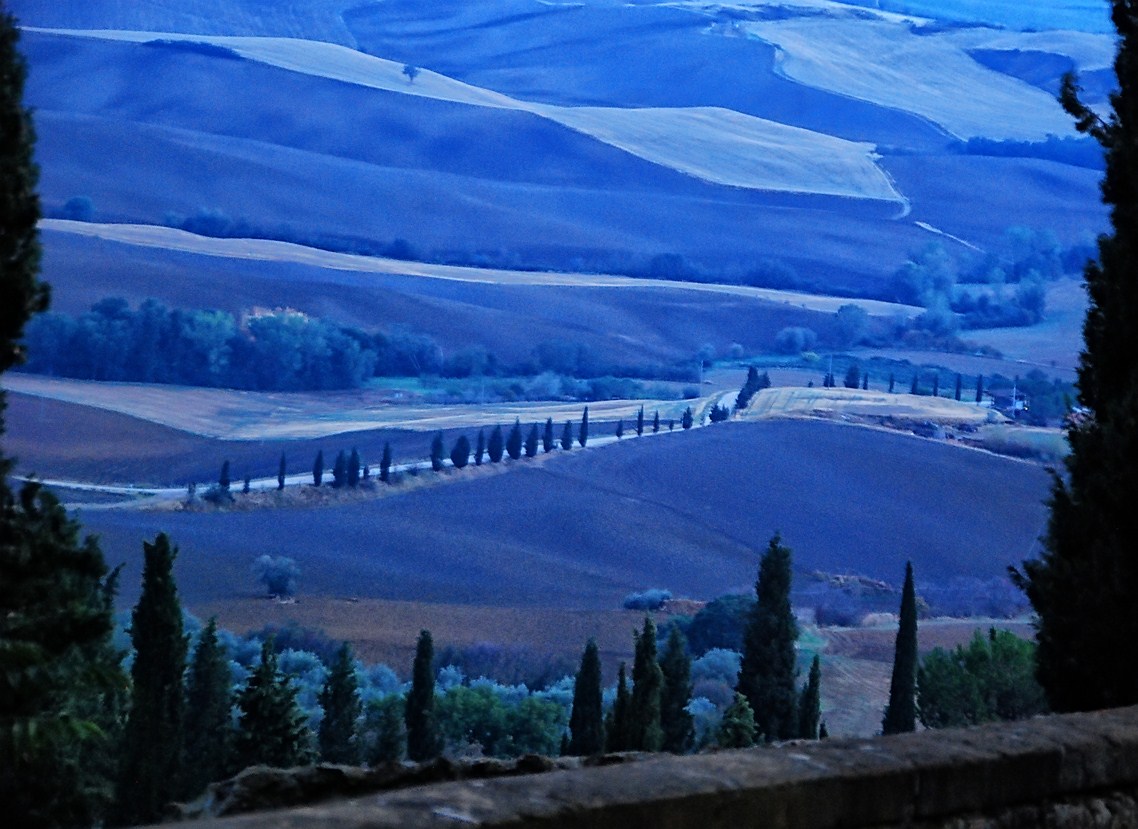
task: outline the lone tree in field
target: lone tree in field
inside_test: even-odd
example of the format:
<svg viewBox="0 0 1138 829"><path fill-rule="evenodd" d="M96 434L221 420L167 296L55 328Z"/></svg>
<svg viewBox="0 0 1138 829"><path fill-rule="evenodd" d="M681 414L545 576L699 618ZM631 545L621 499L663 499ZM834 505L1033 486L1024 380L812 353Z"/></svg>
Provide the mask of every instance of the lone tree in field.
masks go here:
<svg viewBox="0 0 1138 829"><path fill-rule="evenodd" d="M112 646L114 574L109 577L103 555L95 539L79 540L79 527L51 494L35 483L25 483L18 492L9 489L12 461L0 452L0 678L0 798L5 822L14 826L94 825L103 822L115 772L115 741L127 684L120 666L121 654ZM38 278L41 252L37 226L41 206L36 190L38 171L33 160L34 131L30 113L22 104L27 65L18 49L19 31L14 18L0 7L0 374L23 361L22 338L26 321L48 307L49 286ZM0 387L0 435L3 430L4 391Z"/></svg>
<svg viewBox="0 0 1138 829"><path fill-rule="evenodd" d="M430 447L430 461L432 470L436 472L440 471L443 466L444 451L443 436L441 432L437 432L432 441Z"/></svg>
<svg viewBox="0 0 1138 829"><path fill-rule="evenodd" d="M588 438L589 428L589 413L587 405L584 409L581 421L579 426L577 440L582 448L586 446Z"/></svg>
<svg viewBox="0 0 1138 829"><path fill-rule="evenodd" d="M1138 640L1138 616L1133 609L1138 590L1138 509L1138 468L1133 459L1138 456L1138 271L1138 5L1134 0L1111 0L1112 19L1119 36L1115 69L1119 88L1111 94L1112 113L1105 120L1081 102L1073 76L1065 76L1059 98L1081 132L1092 136L1105 148L1106 168L1102 186L1103 200L1111 209L1112 233L1099 236L1099 262L1089 261L1084 271L1089 302L1084 327L1084 346L1078 370L1078 400L1091 414L1070 424L1066 432L1072 450L1065 460L1066 476L1054 476L1042 557L1027 561L1012 575L1037 612L1037 673L1054 711L1062 712L1138 704L1138 670L1126 655Z"/></svg>
<svg viewBox="0 0 1138 829"><path fill-rule="evenodd" d="M919 392L919 375L914 373L912 380L910 390L910 394L917 395Z"/></svg>
<svg viewBox="0 0 1138 829"><path fill-rule="evenodd" d="M859 389L861 377L859 367L855 364L851 364L847 369L843 382L843 387L851 389Z"/></svg>
<svg viewBox="0 0 1138 829"><path fill-rule="evenodd" d="M409 84L413 84L415 80L420 74L420 69L416 66L412 64L405 64L402 70L402 74L407 77Z"/></svg>
<svg viewBox="0 0 1138 829"><path fill-rule="evenodd" d="M939 371L935 372L934 371L932 392L932 396L939 397Z"/></svg>
<svg viewBox="0 0 1138 829"><path fill-rule="evenodd" d="M580 668L576 676L569 726L570 736L567 753L572 756L589 756L600 754L604 749L604 731L601 681L601 668L596 640L590 638L583 653Z"/></svg>
<svg viewBox="0 0 1138 829"><path fill-rule="evenodd" d="M183 676L186 667L187 639L183 632L182 611L173 574L173 562L178 552L161 532L153 543L143 542L144 565L141 595L132 613L130 633L135 654L131 670L132 684L131 704L121 748L120 774L116 791L116 816L122 824L139 824L157 821L162 815L165 806L178 796L185 703L183 692Z"/></svg>
<svg viewBox="0 0 1138 829"><path fill-rule="evenodd" d="M662 750L679 754L686 753L691 750L694 739L693 719L687 708L692 699L691 662L685 638L678 625L672 624L665 650L660 661L663 678L663 687L661 701L661 726L663 733Z"/></svg>
<svg viewBox="0 0 1138 829"><path fill-rule="evenodd" d="M563 429L560 441L560 446L563 451L568 451L572 449L573 441L572 423L567 420Z"/></svg>
<svg viewBox="0 0 1138 829"><path fill-rule="evenodd" d="M441 753L441 740L435 715L435 683L433 641L429 631L422 629L418 641L413 665L412 684L407 696L405 715L408 759L418 762L434 759Z"/></svg>
<svg viewBox="0 0 1138 829"><path fill-rule="evenodd" d="M322 485L324 469L323 451L319 449L313 465L313 485L318 488Z"/></svg>
<svg viewBox="0 0 1138 829"><path fill-rule="evenodd" d="M389 443L385 441L380 463L380 480L384 483L390 483L390 474L392 462L392 451Z"/></svg>
<svg viewBox="0 0 1138 829"><path fill-rule="evenodd" d="M983 402L984 387L983 382L983 376L978 374L975 395L975 402L978 404Z"/></svg>
<svg viewBox="0 0 1138 829"><path fill-rule="evenodd" d="M619 440L623 438L624 429L623 418L617 420L618 422L615 431L615 437Z"/></svg>
<svg viewBox="0 0 1138 829"><path fill-rule="evenodd" d="M660 430L660 418L658 409L654 414L652 425L652 429L653 433L658 433Z"/></svg>
<svg viewBox="0 0 1138 829"><path fill-rule="evenodd" d="M547 454L553 450L555 443L554 430L552 418L547 418L542 435L542 444L543 452Z"/></svg>
<svg viewBox="0 0 1138 829"><path fill-rule="evenodd" d="M775 533L761 559L756 587L757 600L748 617L737 689L746 697L754 714L758 734L768 741L791 739L797 735L799 725L795 646L798 630L790 602L791 574L791 550L782 545L780 535Z"/></svg>
<svg viewBox="0 0 1138 829"><path fill-rule="evenodd" d="M318 701L324 712L318 731L318 742L321 760L331 763L354 765L360 761L360 752L356 737L356 722L362 712L352 651L348 643L343 643L337 652L332 666L319 696Z"/></svg>
<svg viewBox="0 0 1138 829"><path fill-rule="evenodd" d="M628 713L628 749L653 752L660 750L663 740L661 725L661 695L663 688L663 675L657 659L656 627L651 617L646 615L642 631L634 634L635 642L635 652L632 676L633 685Z"/></svg>
<svg viewBox="0 0 1138 829"><path fill-rule="evenodd" d="M211 618L201 633L186 675L186 695L182 760L182 776L179 794L182 799L194 799L211 783L222 779L229 767L233 735L231 721L232 696L229 662L217 636L216 620Z"/></svg>
<svg viewBox="0 0 1138 829"><path fill-rule="evenodd" d="M957 402L961 400L963 388L963 380L962 375L958 373L956 377L954 394L954 398Z"/></svg>
<svg viewBox="0 0 1138 829"><path fill-rule="evenodd" d="M803 687L799 702L799 739L818 739L821 714L820 691L821 675L819 658L816 654L812 661L807 683Z"/></svg>
<svg viewBox="0 0 1138 829"><path fill-rule="evenodd" d="M465 435L461 435L456 441L451 451L450 456L453 466L457 469L462 469L468 464L470 456L470 444L469 440Z"/></svg>
<svg viewBox="0 0 1138 829"><path fill-rule="evenodd" d="M635 430L638 437L643 435L644 427L644 408L642 404L637 413Z"/></svg>
<svg viewBox="0 0 1138 829"><path fill-rule="evenodd" d="M888 385L888 393L894 393L895 385L895 375L891 372L889 376Z"/></svg>
<svg viewBox="0 0 1138 829"><path fill-rule="evenodd" d="M504 453L505 446L501 426L497 424L492 431L488 444L488 455L489 459L492 463L496 463L500 462Z"/></svg>
<svg viewBox="0 0 1138 829"><path fill-rule="evenodd" d="M486 450L486 442L484 432L480 427L476 441L476 445L474 453L474 462L476 466L480 466L482 464Z"/></svg>
<svg viewBox="0 0 1138 829"><path fill-rule="evenodd" d="M895 653L890 688L889 700L884 713L882 731L886 735L914 731L916 720L916 689L918 662L917 621L916 601L911 562L907 562L900 611L900 622L895 644Z"/></svg>
<svg viewBox="0 0 1138 829"><path fill-rule="evenodd" d="M286 457L284 452L282 452L279 460L277 480L278 484L278 491L284 489L285 485L287 467L286 466Z"/></svg>
<svg viewBox="0 0 1138 829"><path fill-rule="evenodd" d="M219 474L218 485L220 492L224 495L229 493L231 485L230 467L230 463L227 458L223 463Z"/></svg>
<svg viewBox="0 0 1138 829"><path fill-rule="evenodd" d="M516 419L515 423L512 427L506 442L506 451L511 460L518 460L521 456L523 448L523 440L521 432L520 419Z"/></svg>

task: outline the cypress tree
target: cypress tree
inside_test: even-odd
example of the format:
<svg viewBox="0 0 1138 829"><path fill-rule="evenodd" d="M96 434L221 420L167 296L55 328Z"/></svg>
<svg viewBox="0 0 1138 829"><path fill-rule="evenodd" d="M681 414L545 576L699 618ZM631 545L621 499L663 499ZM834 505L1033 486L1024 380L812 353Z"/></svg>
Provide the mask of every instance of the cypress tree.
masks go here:
<svg viewBox="0 0 1138 829"><path fill-rule="evenodd" d="M962 392L962 375L958 373L956 377L954 394L954 398L957 402L961 400Z"/></svg>
<svg viewBox="0 0 1138 829"><path fill-rule="evenodd" d="M663 735L661 725L661 701L663 686L663 675L657 659L656 627L650 616L646 616L642 632L635 634L635 654L632 676L633 685L628 712L629 749L653 752L661 750Z"/></svg>
<svg viewBox="0 0 1138 829"><path fill-rule="evenodd" d="M884 713L882 730L885 735L914 731L916 719L916 681L918 664L917 619L915 592L911 562L907 562L900 611L899 627L895 643L895 651L888 703Z"/></svg>
<svg viewBox="0 0 1138 829"><path fill-rule="evenodd" d="M478 433L474 455L474 462L476 466L480 466L482 464L486 451L486 442L484 432L484 430L480 428Z"/></svg>
<svg viewBox="0 0 1138 829"><path fill-rule="evenodd" d="M629 719L630 697L627 681L626 665L623 661L619 666L617 689L613 706L605 719L605 749L609 752L620 752L630 750L630 724Z"/></svg>
<svg viewBox="0 0 1138 829"><path fill-rule="evenodd" d="M501 461L504 451L504 442L502 432L500 425L496 425L491 434L488 444L488 457L492 463L497 463Z"/></svg>
<svg viewBox="0 0 1138 829"><path fill-rule="evenodd" d="M652 428L653 433L658 433L660 430L660 419L658 409L654 414Z"/></svg>
<svg viewBox="0 0 1138 829"><path fill-rule="evenodd" d="M320 756L325 762L349 765L359 764L360 754L356 736L356 722L362 712L354 661L350 646L345 642L339 648L318 700L324 712L318 732L318 741Z"/></svg>
<svg viewBox="0 0 1138 829"><path fill-rule="evenodd" d="M251 487L251 476L247 474L243 480L242 494L249 494Z"/></svg>
<svg viewBox="0 0 1138 829"><path fill-rule="evenodd" d="M441 741L435 716L435 684L433 644L430 631L422 630L419 637L414 660L411 688L407 696L405 718L407 738L407 755L410 760L420 762L433 759L441 753Z"/></svg>
<svg viewBox="0 0 1138 829"><path fill-rule="evenodd" d="M322 484L324 468L324 462L322 450L319 450L315 459L313 469L313 485L319 488Z"/></svg>
<svg viewBox="0 0 1138 829"><path fill-rule="evenodd" d="M219 474L218 485L219 489L223 495L229 493L231 484L230 469L230 463L227 458L223 463Z"/></svg>
<svg viewBox="0 0 1138 829"><path fill-rule="evenodd" d="M392 453L390 443L385 441L380 464L380 480L384 483L390 483L390 473L392 462Z"/></svg>
<svg viewBox="0 0 1138 829"><path fill-rule="evenodd" d="M571 422L567 420L563 429L560 441L560 446L563 451L568 451L572 449L573 439Z"/></svg>
<svg viewBox="0 0 1138 829"><path fill-rule="evenodd" d="M279 460L277 480L278 482L278 491L284 489L286 477L286 457L284 452L282 452Z"/></svg>
<svg viewBox="0 0 1138 829"><path fill-rule="evenodd" d="M430 461L432 470L436 472L441 471L443 464L444 452L443 437L441 432L437 432L432 441L430 447Z"/></svg>
<svg viewBox="0 0 1138 829"><path fill-rule="evenodd" d="M572 756L589 756L600 754L604 749L604 729L602 705L601 670L598 649L594 639L590 639L583 653L579 670L576 676L569 727L571 737L565 753Z"/></svg>
<svg viewBox="0 0 1138 829"><path fill-rule="evenodd" d="M341 488L347 485L347 461L344 451L340 450L337 455L333 468L332 474L333 478L332 484L333 488Z"/></svg>
<svg viewBox="0 0 1138 829"><path fill-rule="evenodd" d="M863 372L862 379L862 390L868 390L869 377L868 372Z"/></svg>
<svg viewBox="0 0 1138 829"><path fill-rule="evenodd" d="M121 749L120 774L116 791L116 811L118 822L131 825L158 821L166 805L180 795L178 789L185 708L183 677L186 667L187 639L183 632L182 612L173 574L173 563L178 551L171 547L167 535L159 533L153 544L144 542L144 564L142 588L139 600L132 613L130 634L135 653L132 669L132 698Z"/></svg>
<svg viewBox="0 0 1138 829"><path fill-rule="evenodd" d="M978 375L977 380L975 397L975 401L977 404L982 403L984 390L983 379L983 375Z"/></svg>
<svg viewBox="0 0 1138 829"><path fill-rule="evenodd" d="M619 419L615 431L615 435L618 440L622 439L624 430L623 423L623 419Z"/></svg>
<svg viewBox="0 0 1138 829"><path fill-rule="evenodd" d="M812 661L807 682L802 690L799 703L799 739L819 739L819 727L821 714L820 691L821 674L819 656L815 655Z"/></svg>
<svg viewBox="0 0 1138 829"><path fill-rule="evenodd" d="M752 709L746 697L739 692L735 692L733 703L724 712L717 734L717 743L722 748L745 748L753 746L756 741L756 724Z"/></svg>
<svg viewBox="0 0 1138 829"><path fill-rule="evenodd" d="M691 408L689 405L682 414L681 423L682 428L686 430L691 429L694 424L694 416Z"/></svg>
<svg viewBox="0 0 1138 829"><path fill-rule="evenodd" d="M746 697L754 714L758 734L767 740L786 740L796 736L798 729L798 697L796 685L796 664L795 643L799 631L790 605L791 571L791 550L782 545L780 535L775 533L761 559L756 587L757 601L749 613L737 689Z"/></svg>
<svg viewBox="0 0 1138 829"><path fill-rule="evenodd" d="M583 448L587 445L589 427L588 406L585 406L578 431L577 439L580 446Z"/></svg>
<svg viewBox="0 0 1138 829"><path fill-rule="evenodd" d="M451 461L455 468L462 469L468 464L470 455L470 443L468 439L465 435L460 435L456 441L450 455Z"/></svg>
<svg viewBox="0 0 1138 829"><path fill-rule="evenodd" d="M397 762L403 759L406 749L405 704L403 695L393 694L387 697L369 702L367 714L367 726L376 735L368 750L367 762L371 765L389 762Z"/></svg>
<svg viewBox="0 0 1138 829"><path fill-rule="evenodd" d="M547 418L542 435L542 442L543 452L547 454L551 452L554 447L555 440L554 435L554 430L552 418Z"/></svg>
<svg viewBox="0 0 1138 829"><path fill-rule="evenodd" d="M932 394L935 397L939 397L939 371L935 372L934 371Z"/></svg>
<svg viewBox="0 0 1138 829"><path fill-rule="evenodd" d="M303 715L297 703L297 691L287 677L280 674L272 638L268 637L262 644L259 664L254 669L238 696L239 724L234 746L239 768L262 764L282 769L305 763L310 758L309 742L310 738Z"/></svg>
<svg viewBox="0 0 1138 829"><path fill-rule="evenodd" d="M506 451L511 460L518 460L521 456L523 445L523 441L520 424L520 419L516 419L514 426L512 427L506 442Z"/></svg>
<svg viewBox="0 0 1138 829"><path fill-rule="evenodd" d="M888 391L890 394L894 393L895 385L895 375L891 372L889 376L888 387Z"/></svg>
<svg viewBox="0 0 1138 829"><path fill-rule="evenodd" d="M665 651L660 662L663 679L661 706L662 750L679 754L686 753L692 749L694 738L693 718L686 708L692 699L691 662L688 652L686 640L678 625L672 623Z"/></svg>
<svg viewBox="0 0 1138 829"><path fill-rule="evenodd" d="M528 459L536 456L537 452L539 437L538 425L534 422L527 436L524 444L525 454Z"/></svg>
<svg viewBox="0 0 1138 829"><path fill-rule="evenodd" d="M358 487L360 478L361 464L360 456L356 448L353 447L350 454L347 465L347 484L350 488L354 488Z"/></svg>
<svg viewBox="0 0 1138 829"><path fill-rule="evenodd" d="M918 394L918 383L919 375L914 373L911 384L910 393L914 395Z"/></svg>
<svg viewBox="0 0 1138 829"><path fill-rule="evenodd" d="M860 381L861 379L860 370L856 364L851 364L847 369L843 384L845 388L858 389L861 385Z"/></svg>
<svg viewBox="0 0 1138 829"><path fill-rule="evenodd" d="M227 658L217 636L216 620L211 618L200 635L186 678L186 696L180 798L194 799L211 783L223 778L229 766L232 743L230 670Z"/></svg>

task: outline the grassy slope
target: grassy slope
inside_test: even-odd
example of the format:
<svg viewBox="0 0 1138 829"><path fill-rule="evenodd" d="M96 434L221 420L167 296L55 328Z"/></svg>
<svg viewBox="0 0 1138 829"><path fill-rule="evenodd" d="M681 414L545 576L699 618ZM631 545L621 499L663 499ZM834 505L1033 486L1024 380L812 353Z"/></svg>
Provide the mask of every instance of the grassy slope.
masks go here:
<svg viewBox="0 0 1138 829"><path fill-rule="evenodd" d="M799 570L853 571L893 580L911 557L923 579L938 580L960 575L990 578L1032 552L1043 518L1047 478L1039 467L909 437L814 422L784 421L720 426L556 458L514 472L357 504L276 512L268 523L261 512L223 514L91 512L81 516L87 528L101 535L110 558L137 568L141 539L166 529L184 550L178 561L180 588L190 603L220 600L252 591L247 567L262 552L293 556L304 570L302 593L496 605L612 609L628 591L653 585L704 598L751 584L758 550L777 528L795 551ZM122 601L131 601L129 572Z"/></svg>

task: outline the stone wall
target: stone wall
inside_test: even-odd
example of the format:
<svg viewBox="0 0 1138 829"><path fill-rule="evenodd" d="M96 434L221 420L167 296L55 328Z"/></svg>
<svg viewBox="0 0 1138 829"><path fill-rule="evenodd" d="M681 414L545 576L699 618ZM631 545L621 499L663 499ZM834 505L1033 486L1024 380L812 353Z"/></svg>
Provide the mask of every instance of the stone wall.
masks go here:
<svg viewBox="0 0 1138 829"><path fill-rule="evenodd" d="M337 800L307 806L200 822L212 829L411 827L578 827L596 829L635 827L713 829L717 827L895 827L973 829L1138 827L1138 707L1087 714L1046 717L1028 721L873 739L837 740L682 757L658 756L619 765L555 770L540 774L447 782Z"/></svg>

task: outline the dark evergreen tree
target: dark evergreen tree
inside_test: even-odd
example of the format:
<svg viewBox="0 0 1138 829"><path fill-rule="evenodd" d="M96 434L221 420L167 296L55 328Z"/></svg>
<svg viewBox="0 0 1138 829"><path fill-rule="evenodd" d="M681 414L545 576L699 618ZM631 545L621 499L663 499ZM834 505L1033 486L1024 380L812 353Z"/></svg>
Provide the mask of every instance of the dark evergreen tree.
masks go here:
<svg viewBox="0 0 1138 829"><path fill-rule="evenodd" d="M855 364L851 364L847 369L843 384L845 388L856 389L860 388L860 372L859 367Z"/></svg>
<svg viewBox="0 0 1138 829"><path fill-rule="evenodd" d="M572 756L589 756L600 754L604 749L604 731L601 680L601 668L597 646L594 639L590 639L585 647L574 685L573 701L569 724L570 740L565 753Z"/></svg>
<svg viewBox="0 0 1138 829"><path fill-rule="evenodd" d="M932 392L932 396L939 397L939 371L935 372L934 371Z"/></svg>
<svg viewBox="0 0 1138 829"><path fill-rule="evenodd" d="M313 471L313 485L319 488L322 484L324 469L324 462L322 450L318 450L318 452L314 462Z"/></svg>
<svg viewBox="0 0 1138 829"><path fill-rule="evenodd" d="M392 453L390 443L385 441L380 464L380 481L384 483L390 483L390 475L392 463Z"/></svg>
<svg viewBox="0 0 1138 829"><path fill-rule="evenodd" d="M577 441L582 448L586 446L588 438L589 424L589 416L588 407L586 406L583 411L582 418L578 430Z"/></svg>
<svg viewBox="0 0 1138 829"><path fill-rule="evenodd" d="M605 720L605 749L609 752L620 752L630 750L630 723L629 710L631 702L627 681L626 664L622 661L619 668L617 688L614 703Z"/></svg>
<svg viewBox="0 0 1138 829"><path fill-rule="evenodd" d="M433 438L430 447L430 461L432 470L436 472L440 471L443 466L444 453L443 436L439 431Z"/></svg>
<svg viewBox="0 0 1138 829"><path fill-rule="evenodd" d="M231 485L230 468L230 463L227 458L223 463L219 474L218 487L222 494L227 494L230 490Z"/></svg>
<svg viewBox="0 0 1138 829"><path fill-rule="evenodd" d="M798 737L804 739L818 739L821 713L820 690L821 674L819 656L815 655L812 661L808 679L802 690L799 701L799 724Z"/></svg>
<svg viewBox="0 0 1138 829"><path fill-rule="evenodd" d="M286 474L286 457L284 452L282 452L279 460L277 480L278 484L278 490L283 490L285 486Z"/></svg>
<svg viewBox="0 0 1138 829"><path fill-rule="evenodd" d="M753 746L756 741L756 724L752 709L746 697L739 692L735 692L734 699L731 705L725 710L716 735L716 741L721 748L745 748Z"/></svg>
<svg viewBox="0 0 1138 829"><path fill-rule="evenodd" d="M566 421L560 440L560 446L563 451L568 451L572 449L573 440L572 425L570 421Z"/></svg>
<svg viewBox="0 0 1138 829"><path fill-rule="evenodd" d="M537 453L539 438L539 433L538 424L533 423L524 443L525 454L527 458L535 457Z"/></svg>
<svg viewBox="0 0 1138 829"><path fill-rule="evenodd" d="M682 428L686 430L691 429L694 424L694 418L693 411L689 405L685 410L682 416L681 421Z"/></svg>
<svg viewBox="0 0 1138 829"><path fill-rule="evenodd" d="M462 469L468 464L470 456L470 443L468 438L464 435L460 435L453 447L450 456L453 466L458 469Z"/></svg>
<svg viewBox="0 0 1138 829"><path fill-rule="evenodd" d="M242 494L249 494L251 490L251 476L247 474L243 478Z"/></svg>
<svg viewBox="0 0 1138 829"><path fill-rule="evenodd" d="M615 431L615 435L618 440L622 439L624 430L623 423L623 419L619 419Z"/></svg>
<svg viewBox="0 0 1138 829"><path fill-rule="evenodd" d="M652 428L653 433L658 433L660 430L660 421L659 412L655 411L653 419Z"/></svg>
<svg viewBox="0 0 1138 829"><path fill-rule="evenodd" d="M332 471L333 479L332 484L333 488L341 488L347 485L347 459L342 449L337 454Z"/></svg>
<svg viewBox="0 0 1138 829"><path fill-rule="evenodd" d="M963 380L962 375L958 373L956 376L954 396L955 401L961 401Z"/></svg>
<svg viewBox="0 0 1138 829"><path fill-rule="evenodd" d="M547 418L542 435L542 444L543 452L547 454L553 450L555 443L554 430L552 418Z"/></svg>
<svg viewBox="0 0 1138 829"><path fill-rule="evenodd" d="M642 436L644 429L644 408L642 404L638 411L636 419L636 432L637 436Z"/></svg>
<svg viewBox="0 0 1138 829"><path fill-rule="evenodd" d="M407 697L405 718L407 737L407 755L410 760L420 762L433 759L439 755L442 747L435 714L435 683L433 642L429 631L422 630L419 637L413 667L412 684Z"/></svg>
<svg viewBox="0 0 1138 829"><path fill-rule="evenodd" d="M209 783L221 780L229 767L232 742L231 708L232 702L230 670L226 654L217 637L216 619L211 618L200 634L186 677L186 696L180 798L188 800L197 797Z"/></svg>
<svg viewBox="0 0 1138 829"><path fill-rule="evenodd" d="M911 384L910 393L914 395L918 394L918 389L919 375L914 373Z"/></svg>
<svg viewBox="0 0 1138 829"><path fill-rule="evenodd" d="M366 760L370 765L401 761L406 754L405 700L402 695L393 694L381 699L369 702L365 718L365 728L374 736L367 749Z"/></svg>
<svg viewBox="0 0 1138 829"><path fill-rule="evenodd" d="M891 372L889 376L888 391L890 394L894 393L895 387L895 375Z"/></svg>
<svg viewBox="0 0 1138 829"><path fill-rule="evenodd" d="M798 630L790 602L791 574L791 550L782 545L780 535L775 533L761 559L756 587L757 600L748 617L737 690L746 696L754 715L758 734L768 741L792 739L798 732L798 704L795 645Z"/></svg>
<svg viewBox="0 0 1138 829"><path fill-rule="evenodd" d="M152 543L143 542L144 566L141 595L132 613L130 633L135 654L131 671L132 683L131 704L120 749L121 765L116 791L116 821L126 825L153 823L160 819L166 805L179 796L180 767L185 707L183 677L186 667L187 639L183 632L182 611L173 574L173 562L178 552L161 532Z"/></svg>
<svg viewBox="0 0 1138 829"><path fill-rule="evenodd" d="M868 372L863 372L862 377L862 390L868 390L869 376Z"/></svg>
<svg viewBox="0 0 1138 829"><path fill-rule="evenodd" d="M629 749L652 752L660 750L663 739L661 724L661 695L663 687L663 675L657 659L656 627L650 616L646 616L642 632L634 633L635 643L635 654L632 675L633 684L628 712Z"/></svg>
<svg viewBox="0 0 1138 829"><path fill-rule="evenodd" d="M361 464L360 456L357 449L353 447L349 456L347 466L347 485L351 488L357 488L360 480Z"/></svg>
<svg viewBox="0 0 1138 829"><path fill-rule="evenodd" d="M520 424L520 419L516 419L506 441L506 451L511 460L517 460L521 457L523 446L523 441Z"/></svg>
<svg viewBox="0 0 1138 829"><path fill-rule="evenodd" d="M492 431L488 444L488 457L492 463L497 463L501 461L505 447L502 432L500 425L496 425Z"/></svg>
<svg viewBox="0 0 1138 829"><path fill-rule="evenodd" d="M978 404L983 402L984 387L983 382L983 376L978 374L977 380L975 398L975 402Z"/></svg>
<svg viewBox="0 0 1138 829"><path fill-rule="evenodd" d="M895 643L895 653L891 679L889 700L884 713L882 730L885 735L915 731L916 719L916 685L918 665L917 616L915 591L911 562L907 562L901 602L899 627Z"/></svg>
<svg viewBox="0 0 1138 829"><path fill-rule="evenodd" d="M360 762L360 753L356 735L356 723L362 712L354 661L351 648L344 642L338 650L318 700L324 712L318 731L318 743L321 760L331 763L354 765Z"/></svg>
<svg viewBox="0 0 1138 829"><path fill-rule="evenodd" d="M476 466L480 466L482 464L486 451L486 442L484 432L484 430L480 428L478 433L474 455L474 462Z"/></svg>
<svg viewBox="0 0 1138 829"><path fill-rule="evenodd" d="M685 638L678 625L672 623L665 650L660 661L663 680L661 707L662 750L680 754L690 752L694 739L693 719L687 708L692 699L691 662Z"/></svg>
<svg viewBox="0 0 1138 829"><path fill-rule="evenodd" d="M268 637L262 645L259 663L254 669L238 696L239 723L234 745L237 765L241 768L260 764L280 768L287 768L302 764L310 759L310 735L305 724L305 719L297 703L297 692L288 678L280 674L272 637Z"/></svg>

